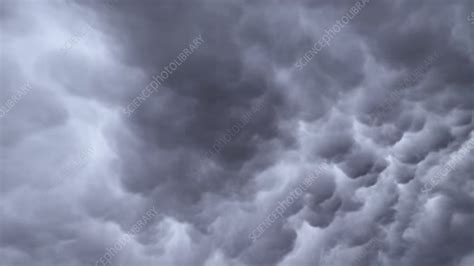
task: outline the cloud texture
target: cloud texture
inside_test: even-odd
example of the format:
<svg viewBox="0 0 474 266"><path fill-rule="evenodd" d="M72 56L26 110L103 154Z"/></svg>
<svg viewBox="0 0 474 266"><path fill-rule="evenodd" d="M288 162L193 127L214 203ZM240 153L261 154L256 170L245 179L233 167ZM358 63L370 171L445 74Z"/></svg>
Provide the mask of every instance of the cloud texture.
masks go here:
<svg viewBox="0 0 474 266"><path fill-rule="evenodd" d="M474 266L474 151L474 56L470 15L474 8L472 1L306 0L283 1L191 0L47 0L2 0L0 15L1 32L0 155L0 265L150 265L181 266L299 265ZM300 61L336 24L345 23L310 60ZM359 11L349 22L339 20L355 6ZM447 164L451 168L442 178L432 181ZM317 178L309 185L305 181L317 171ZM264 229L258 238L252 237L259 227Z"/></svg>

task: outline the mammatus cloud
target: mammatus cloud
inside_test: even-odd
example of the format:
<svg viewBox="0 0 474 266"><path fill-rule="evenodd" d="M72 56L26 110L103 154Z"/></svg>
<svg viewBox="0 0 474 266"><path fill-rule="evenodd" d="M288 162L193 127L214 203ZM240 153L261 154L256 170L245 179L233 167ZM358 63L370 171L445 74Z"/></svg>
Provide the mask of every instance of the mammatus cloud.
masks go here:
<svg viewBox="0 0 474 266"><path fill-rule="evenodd" d="M264 221L259 224L249 235L249 238L253 241L257 241L266 230L278 219L283 218L286 210L295 202L296 202L301 195L312 186L317 179L320 173L321 169L325 167L325 165L321 165L315 172L314 174L310 176L305 178L302 183L292 190L284 200L278 202L278 206L266 217Z"/></svg>
<svg viewBox="0 0 474 266"><path fill-rule="evenodd" d="M54 0L48 1L2 0L0 16L1 33L0 154L0 265L154 265L181 266L300 265L469 266L474 264L474 166L472 146L474 123L474 55L472 51L472 15L474 4L467 0L441 1L338 0L252 1L180 0Z"/></svg>

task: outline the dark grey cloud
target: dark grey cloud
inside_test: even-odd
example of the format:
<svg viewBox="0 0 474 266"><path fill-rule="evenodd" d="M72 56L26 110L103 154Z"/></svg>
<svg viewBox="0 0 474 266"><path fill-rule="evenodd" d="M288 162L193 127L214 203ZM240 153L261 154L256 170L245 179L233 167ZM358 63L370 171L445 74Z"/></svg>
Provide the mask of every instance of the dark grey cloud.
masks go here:
<svg viewBox="0 0 474 266"><path fill-rule="evenodd" d="M28 0L1 2L0 20L2 30L0 55L2 66L0 104L2 108L0 148L1 198L0 241L1 265L101 265L100 259L113 253L110 265L229 265L440 265L466 266L474 263L474 236L472 232L474 197L472 152L463 153L451 171L427 192L421 192L444 165L474 138L474 58L469 17L473 7L469 0L443 1L336 0L262 1L81 0L36 2ZM316 169L325 162L328 166L255 241L248 236ZM143 99L131 115L122 111L199 36L204 40L162 81L158 90ZM363 2L359 12L302 68L297 63L350 9ZM117 253L110 250L151 207L160 213L145 223ZM14 95L26 85L30 89L20 97Z"/></svg>

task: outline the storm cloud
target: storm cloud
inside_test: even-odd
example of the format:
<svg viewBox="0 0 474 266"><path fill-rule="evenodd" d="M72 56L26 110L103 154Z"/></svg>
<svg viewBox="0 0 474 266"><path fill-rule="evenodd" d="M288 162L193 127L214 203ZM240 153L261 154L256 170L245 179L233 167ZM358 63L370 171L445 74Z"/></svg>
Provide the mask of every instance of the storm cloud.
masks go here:
<svg viewBox="0 0 474 266"><path fill-rule="evenodd" d="M1 32L0 155L0 265L119 265L209 266L272 265L299 265L474 266L474 151L474 70L472 1L348 0L241 1L233 0L2 0L0 15Z"/></svg>

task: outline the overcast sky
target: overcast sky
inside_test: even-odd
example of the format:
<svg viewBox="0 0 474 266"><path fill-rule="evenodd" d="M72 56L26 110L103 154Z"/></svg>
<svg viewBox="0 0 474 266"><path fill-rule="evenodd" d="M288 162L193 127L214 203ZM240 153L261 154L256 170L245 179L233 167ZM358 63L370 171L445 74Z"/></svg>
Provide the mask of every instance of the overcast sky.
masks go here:
<svg viewBox="0 0 474 266"><path fill-rule="evenodd" d="M0 0L0 81L0 266L158 265L163 266L376 266L474 266L474 0L61 0Z"/></svg>

